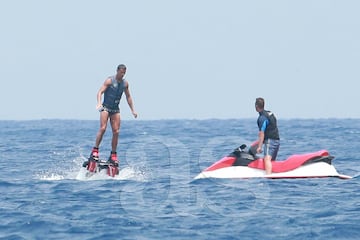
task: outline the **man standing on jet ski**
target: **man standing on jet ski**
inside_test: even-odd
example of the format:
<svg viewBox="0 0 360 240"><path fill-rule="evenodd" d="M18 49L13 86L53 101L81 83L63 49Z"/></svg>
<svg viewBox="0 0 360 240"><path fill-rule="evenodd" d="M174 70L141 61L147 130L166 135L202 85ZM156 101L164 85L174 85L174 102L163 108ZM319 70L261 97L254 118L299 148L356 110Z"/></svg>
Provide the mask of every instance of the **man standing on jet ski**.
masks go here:
<svg viewBox="0 0 360 240"><path fill-rule="evenodd" d="M263 98L259 97L260 98L256 98L255 107L256 111L260 114L257 120L258 129L259 127L258 142L257 153L261 153L264 144L264 162L266 174L272 174L272 165L271 160L276 160L277 155L280 145L280 140L276 117L271 111L264 110L265 102Z"/></svg>

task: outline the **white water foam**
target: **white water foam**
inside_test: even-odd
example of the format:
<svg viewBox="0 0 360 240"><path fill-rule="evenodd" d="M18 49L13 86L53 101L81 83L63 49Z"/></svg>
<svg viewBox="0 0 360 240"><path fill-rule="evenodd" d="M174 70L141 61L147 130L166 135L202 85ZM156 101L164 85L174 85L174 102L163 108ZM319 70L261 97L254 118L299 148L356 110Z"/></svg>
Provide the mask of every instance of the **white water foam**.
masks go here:
<svg viewBox="0 0 360 240"><path fill-rule="evenodd" d="M55 169L50 169L36 175L37 179L49 181L70 180L88 181L97 180L131 180L145 182L148 178L146 172L143 168L139 167L128 166L120 168L119 174L114 177L107 176L106 170L96 173L91 173L90 175L86 168L82 167L82 163L87 160L83 156L73 159L71 167L64 168L58 167Z"/></svg>

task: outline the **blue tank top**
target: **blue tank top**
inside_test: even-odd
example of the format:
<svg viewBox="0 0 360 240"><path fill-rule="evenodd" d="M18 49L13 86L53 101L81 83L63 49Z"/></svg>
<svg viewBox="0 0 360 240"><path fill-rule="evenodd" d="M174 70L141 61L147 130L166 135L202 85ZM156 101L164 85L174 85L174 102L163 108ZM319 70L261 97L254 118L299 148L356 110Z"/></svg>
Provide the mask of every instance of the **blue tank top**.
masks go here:
<svg viewBox="0 0 360 240"><path fill-rule="evenodd" d="M123 92L125 88L127 80L123 79L120 83L116 80L115 76L111 76L111 84L106 90L104 93L104 95L103 106L109 109L114 110L118 110L119 108L120 99L121 99Z"/></svg>

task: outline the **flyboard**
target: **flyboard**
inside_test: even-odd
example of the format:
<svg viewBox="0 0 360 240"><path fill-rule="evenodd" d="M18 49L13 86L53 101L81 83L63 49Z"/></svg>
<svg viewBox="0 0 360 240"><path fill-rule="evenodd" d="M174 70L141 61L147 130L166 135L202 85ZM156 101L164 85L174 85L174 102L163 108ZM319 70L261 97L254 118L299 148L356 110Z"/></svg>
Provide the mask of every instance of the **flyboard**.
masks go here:
<svg viewBox="0 0 360 240"><path fill-rule="evenodd" d="M119 175L119 168L118 164L111 161L103 160L100 159L92 156L90 156L87 161L84 162L81 169L79 174L84 175L83 177L87 178L91 178L95 175L103 175L105 174L111 177L116 177L114 176Z"/></svg>

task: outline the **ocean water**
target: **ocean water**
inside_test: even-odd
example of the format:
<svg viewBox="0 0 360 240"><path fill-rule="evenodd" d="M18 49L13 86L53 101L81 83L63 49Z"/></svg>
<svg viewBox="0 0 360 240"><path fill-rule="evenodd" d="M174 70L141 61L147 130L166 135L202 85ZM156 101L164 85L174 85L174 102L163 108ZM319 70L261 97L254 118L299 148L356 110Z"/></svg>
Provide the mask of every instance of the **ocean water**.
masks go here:
<svg viewBox="0 0 360 240"><path fill-rule="evenodd" d="M79 177L82 170L81 164L88 156L93 145L98 127L98 121L64 120L0 121L0 170L0 239L241 239L360 239L360 187L359 180L360 160L359 149L360 119L304 119L279 120L281 143L278 159L284 159L293 154L327 149L335 157L333 164L339 173L354 176L351 180L332 178L292 179L193 179L199 172L243 143L249 144L257 138L256 119L232 119L224 120L211 119L207 120L160 120L156 121L130 120L122 122L118 152L121 170L119 176L112 178L102 175L87 180ZM109 126L100 147L100 157L106 159L110 152L111 131Z"/></svg>

